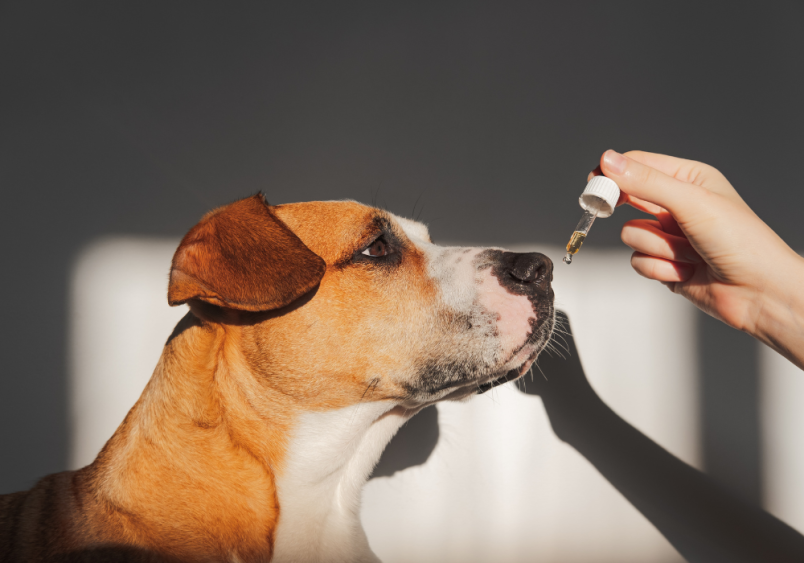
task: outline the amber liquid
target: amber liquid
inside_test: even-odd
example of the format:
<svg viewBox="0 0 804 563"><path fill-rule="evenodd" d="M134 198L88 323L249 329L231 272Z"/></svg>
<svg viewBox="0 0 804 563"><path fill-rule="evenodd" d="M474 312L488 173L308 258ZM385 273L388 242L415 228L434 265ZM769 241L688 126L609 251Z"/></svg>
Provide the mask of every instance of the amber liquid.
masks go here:
<svg viewBox="0 0 804 563"><path fill-rule="evenodd" d="M567 254L573 255L577 253L581 247L586 237L585 233L579 231L575 231L572 235L570 240L566 247Z"/></svg>

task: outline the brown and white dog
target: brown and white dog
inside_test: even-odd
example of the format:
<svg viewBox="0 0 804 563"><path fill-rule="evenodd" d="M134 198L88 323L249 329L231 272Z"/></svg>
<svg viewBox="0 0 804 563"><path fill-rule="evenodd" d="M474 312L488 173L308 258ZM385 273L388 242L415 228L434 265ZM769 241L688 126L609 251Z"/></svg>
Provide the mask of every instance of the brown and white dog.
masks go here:
<svg viewBox="0 0 804 563"><path fill-rule="evenodd" d="M170 305L189 303L190 311L176 327L143 394L91 466L45 477L32 490L0 497L0 561L82 561L376 562L359 520L360 491L387 443L410 416L436 401L463 398L525 374L550 337L554 321L551 261L541 254L520 254L491 249L434 246L424 225L350 201L300 203L270 207L260 194L212 211L184 237L173 259L168 294Z"/></svg>

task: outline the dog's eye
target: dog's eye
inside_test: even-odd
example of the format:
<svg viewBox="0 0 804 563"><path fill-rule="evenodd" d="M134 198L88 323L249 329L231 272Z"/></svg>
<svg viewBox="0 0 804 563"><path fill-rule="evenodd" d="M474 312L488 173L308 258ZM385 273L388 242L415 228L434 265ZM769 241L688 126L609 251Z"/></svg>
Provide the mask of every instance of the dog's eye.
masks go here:
<svg viewBox="0 0 804 563"><path fill-rule="evenodd" d="M383 237L380 237L364 250L360 253L367 256L376 257L380 257L385 256L389 254L389 249L387 244Z"/></svg>

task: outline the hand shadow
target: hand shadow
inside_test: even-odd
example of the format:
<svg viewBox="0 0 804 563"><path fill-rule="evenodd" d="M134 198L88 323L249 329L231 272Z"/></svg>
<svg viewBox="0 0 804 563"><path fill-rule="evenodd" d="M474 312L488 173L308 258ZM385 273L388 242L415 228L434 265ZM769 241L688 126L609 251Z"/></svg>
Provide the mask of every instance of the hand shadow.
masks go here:
<svg viewBox="0 0 804 563"><path fill-rule="evenodd" d="M686 560L693 562L804 562L804 536L760 508L738 498L705 474L678 459L622 419L601 400L589 383L581 365L567 316L557 311L557 327L565 332L563 339L568 350L561 350L563 358L556 354L539 356L539 369L534 369L534 377L520 384L520 390L528 394L541 396L551 424L557 436L575 448L659 530Z"/></svg>

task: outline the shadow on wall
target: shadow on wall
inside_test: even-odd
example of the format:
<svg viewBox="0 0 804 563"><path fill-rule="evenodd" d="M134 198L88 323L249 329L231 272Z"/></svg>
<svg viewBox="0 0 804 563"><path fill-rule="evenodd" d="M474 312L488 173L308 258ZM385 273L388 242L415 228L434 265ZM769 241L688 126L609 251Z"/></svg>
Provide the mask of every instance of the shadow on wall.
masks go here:
<svg viewBox="0 0 804 563"><path fill-rule="evenodd" d="M518 383L518 389L526 394L541 396L554 430L559 437L578 451L627 499L653 524L688 561L714 561L751 562L758 561L791 562L804 560L804 536L725 486L675 457L621 418L604 403L589 384L579 358L568 319L564 313L557 312L559 326L566 328L567 357L545 354L540 360L542 369L551 374L550 380L537 378L527 387ZM372 477L389 476L405 468L423 464L434 450L439 435L437 410L430 406L411 419L388 445Z"/></svg>
<svg viewBox="0 0 804 563"><path fill-rule="evenodd" d="M414 466L423 465L429 458L435 448L439 438L438 411L434 405L424 409L402 426L384 451L370 478L391 476L398 471Z"/></svg>

